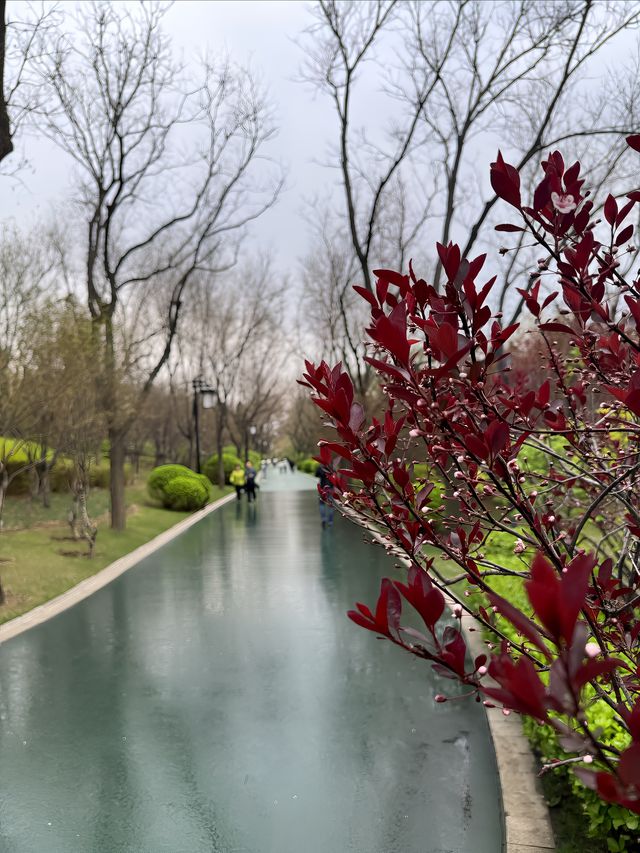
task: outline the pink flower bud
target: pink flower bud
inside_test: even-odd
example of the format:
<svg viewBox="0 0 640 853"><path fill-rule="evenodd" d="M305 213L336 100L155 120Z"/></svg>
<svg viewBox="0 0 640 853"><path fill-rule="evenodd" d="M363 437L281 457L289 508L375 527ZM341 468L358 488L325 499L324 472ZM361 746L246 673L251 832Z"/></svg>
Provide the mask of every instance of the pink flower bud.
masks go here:
<svg viewBox="0 0 640 853"><path fill-rule="evenodd" d="M521 539L517 539L516 543L514 547L513 552L515 554L519 554L523 553L526 549L526 547L524 543Z"/></svg>
<svg viewBox="0 0 640 853"><path fill-rule="evenodd" d="M481 676L486 674L488 670L486 666L483 665L479 667L477 671L480 676L481 674Z"/></svg>
<svg viewBox="0 0 640 853"><path fill-rule="evenodd" d="M588 754L584 756L583 757L583 762L589 764L593 763L593 756L589 754Z"/></svg>
<svg viewBox="0 0 640 853"><path fill-rule="evenodd" d="M595 642L588 642L585 647L585 653L587 657L591 658L595 658L599 654L601 650L599 645Z"/></svg>
<svg viewBox="0 0 640 853"><path fill-rule="evenodd" d="M502 714L505 716L509 716L512 710L505 708L502 709Z"/></svg>
<svg viewBox="0 0 640 853"><path fill-rule="evenodd" d="M436 694L434 698L436 703L443 703L447 701L447 697L441 694Z"/></svg>
<svg viewBox="0 0 640 853"><path fill-rule="evenodd" d="M453 605L452 610L453 615L457 618L460 618L462 614L462 606L458 603L457 603Z"/></svg>

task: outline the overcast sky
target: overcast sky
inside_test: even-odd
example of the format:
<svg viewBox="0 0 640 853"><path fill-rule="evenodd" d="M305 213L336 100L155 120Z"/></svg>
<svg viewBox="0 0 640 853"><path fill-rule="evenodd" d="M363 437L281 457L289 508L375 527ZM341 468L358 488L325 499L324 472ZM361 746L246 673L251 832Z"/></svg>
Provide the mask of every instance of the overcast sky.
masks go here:
<svg viewBox="0 0 640 853"><path fill-rule="evenodd" d="M305 254L309 238L309 228L304 216L310 214L307 203L315 197L324 196L338 183L338 173L327 168L328 150L336 138L336 118L326 97L316 95L298 79L304 54L298 43L304 31L314 21L308 4L294 0L179 0L164 17L165 30L171 35L176 52L195 68L198 58L207 53L226 53L237 63L251 66L269 91L280 129L277 138L269 144L269 154L284 165L288 174L286 188L277 205L252 226L250 248L267 248L273 252L281 270L295 273L298 259ZM68 197L74 182L71 165L57 147L40 137L26 136L19 141L28 156L31 167L20 171L20 183L3 180L0 198L0 221L11 217L26 227L34 220L49 217L55 204ZM363 123L371 136L388 125L389 100L378 92L379 83L374 74L359 81L355 102L355 124ZM589 69L589 75L603 73L610 63L619 63L620 48L631 48L637 37L636 31L624 34L599 54L595 66ZM493 139L481 144L476 175L484 192L487 188L488 164L495 154L497 143ZM8 0L8 16L18 15L23 0ZM75 3L65 2L58 5L69 14L69 27ZM381 62L377 69L388 69L395 57L391 56L388 64ZM341 196L335 193L336 207L343 204ZM382 49L390 55L387 43Z"/></svg>
<svg viewBox="0 0 640 853"><path fill-rule="evenodd" d="M280 263L293 271L297 259L304 254L307 226L302 217L304 198L311 198L323 189L331 178L326 168L321 166L330 137L335 135L334 117L327 102L321 99L312 100L312 94L304 84L296 82L303 54L295 42L312 20L306 3L289 0L238 1L216 0L178 0L165 17L165 29L171 36L177 50L187 62L209 52L225 51L239 64L249 64L269 89L280 129L277 137L270 145L270 153L285 165L288 173L287 187L278 204L252 227L252 244L274 250ZM0 205L0 218L13 217L18 223L27 224L41 216L46 217L54 204L66 196L72 185L71 165L50 141L30 137L22 141L31 166L20 173L21 183L4 182ZM10 17L21 4L9 1L8 10Z"/></svg>

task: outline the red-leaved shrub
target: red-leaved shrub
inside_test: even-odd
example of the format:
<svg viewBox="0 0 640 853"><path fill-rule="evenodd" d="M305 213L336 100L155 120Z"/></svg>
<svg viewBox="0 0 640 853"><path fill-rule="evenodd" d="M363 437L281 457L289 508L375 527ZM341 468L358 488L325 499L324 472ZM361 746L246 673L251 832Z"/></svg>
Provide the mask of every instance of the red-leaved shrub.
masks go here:
<svg viewBox="0 0 640 853"><path fill-rule="evenodd" d="M585 190L578 162L567 168L558 151L542 163L543 176L531 199L523 199L518 171L499 156L491 166L491 187L518 215L517 223L497 226L502 233L525 231L542 256L526 287L519 291L532 318L531 370L507 350L519 325L504 326L489 305L495 277L483 273L485 256L466 260L456 245L436 247L447 279L440 292L413 272L377 271L374 291L356 288L369 305L371 350L367 360L381 378L386 412L368 423L345 368L307 362L304 382L336 431L336 441L320 443L319 461L340 459L338 500L345 514L370 531L408 568L407 584L385 578L374 612L361 602L349 615L353 621L426 660L442 675L466 684L476 696L553 726L583 782L605 799L640 813L640 620L640 279L624 268L632 266L634 226L629 221L640 199L639 191L607 198L600 216ZM496 640L469 665L465 637L457 621L442 628L447 594L454 618L469 612ZM609 704L626 746L618 748L589 723L587 706L594 701ZM499 592L504 577L520 579L529 606L517 607ZM408 605L418 612L426 628L420 632L402 625L402 607ZM509 543L501 559L489 545L496 536ZM435 484L445 484L443 501L429 503ZM427 465L427 476L415 476L413 465ZM629 137L629 145L640 150L640 137Z"/></svg>

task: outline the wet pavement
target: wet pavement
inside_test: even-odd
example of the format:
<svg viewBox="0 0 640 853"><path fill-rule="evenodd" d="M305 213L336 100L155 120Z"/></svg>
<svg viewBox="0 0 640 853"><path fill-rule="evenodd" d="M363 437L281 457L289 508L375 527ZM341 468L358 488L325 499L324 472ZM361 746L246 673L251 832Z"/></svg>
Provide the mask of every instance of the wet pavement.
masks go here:
<svg viewBox="0 0 640 853"><path fill-rule="evenodd" d="M433 696L451 685L433 679L428 667L349 622L344 613L357 600L373 603L382 576L393 570L382 551L364 543L360 531L338 517L332 530L321 530L313 478L269 471L255 506L234 502L219 510L99 592L58 617L0 646L0 853L498 853L502 844L498 782L483 709L467 700L436 705Z"/></svg>

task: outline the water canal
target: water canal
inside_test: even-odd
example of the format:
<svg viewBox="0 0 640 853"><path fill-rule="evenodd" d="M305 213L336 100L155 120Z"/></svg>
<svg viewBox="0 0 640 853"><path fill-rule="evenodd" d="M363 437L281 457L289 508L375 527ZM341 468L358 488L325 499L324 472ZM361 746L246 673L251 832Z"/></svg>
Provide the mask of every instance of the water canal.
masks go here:
<svg viewBox="0 0 640 853"><path fill-rule="evenodd" d="M333 530L321 531L314 482L305 476L272 472L261 490L257 507L228 504L87 600L0 646L0 852L12 853L498 853L502 844L498 783L484 713L474 702L434 703L433 696L441 690L425 665L349 623L344 613L357 600L372 601L389 566L382 551L364 543L359 531L338 517Z"/></svg>

